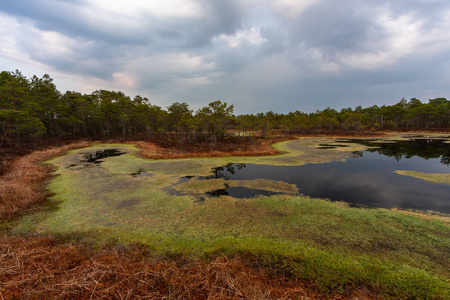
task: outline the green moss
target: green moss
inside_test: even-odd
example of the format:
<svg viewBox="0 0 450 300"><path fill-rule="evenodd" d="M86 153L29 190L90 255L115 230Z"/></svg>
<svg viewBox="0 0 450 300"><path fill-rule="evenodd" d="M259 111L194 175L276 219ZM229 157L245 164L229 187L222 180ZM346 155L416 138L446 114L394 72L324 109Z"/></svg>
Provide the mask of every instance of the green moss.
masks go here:
<svg viewBox="0 0 450 300"><path fill-rule="evenodd" d="M400 175L409 176L425 180L430 182L437 183L446 184L450 184L450 173L443 173L445 174L439 173L427 173L414 171L400 170L396 170L395 172Z"/></svg>
<svg viewBox="0 0 450 300"><path fill-rule="evenodd" d="M293 184L286 183L281 181L270 180L264 179L255 179L253 180L239 180L230 181L229 186L232 187L244 187L252 189L257 189L269 191L278 193L291 194L296 194L299 192L297 187Z"/></svg>

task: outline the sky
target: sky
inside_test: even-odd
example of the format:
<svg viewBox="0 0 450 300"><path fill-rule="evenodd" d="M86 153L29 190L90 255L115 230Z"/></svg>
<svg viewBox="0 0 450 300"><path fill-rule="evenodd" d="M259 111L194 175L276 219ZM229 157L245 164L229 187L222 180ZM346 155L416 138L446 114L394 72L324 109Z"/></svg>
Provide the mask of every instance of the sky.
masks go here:
<svg viewBox="0 0 450 300"><path fill-rule="evenodd" d="M296 110L312 112L330 107L338 110L348 107L396 104L403 98L417 98L424 102L437 97L450 98L450 1L446 0L258 0L2 0L0 4L0 71L20 70L27 77L49 74L61 93L69 90L88 94L100 89L121 91L131 97L138 95L148 98L152 104L165 108L175 102L187 102L194 111L217 99L235 106L235 114L273 111L281 114Z"/></svg>

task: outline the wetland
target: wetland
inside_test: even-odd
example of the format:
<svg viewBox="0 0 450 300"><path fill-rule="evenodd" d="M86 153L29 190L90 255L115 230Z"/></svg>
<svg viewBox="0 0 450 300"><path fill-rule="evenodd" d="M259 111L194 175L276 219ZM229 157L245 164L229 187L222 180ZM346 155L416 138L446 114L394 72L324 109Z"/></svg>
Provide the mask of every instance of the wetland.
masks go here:
<svg viewBox="0 0 450 300"><path fill-rule="evenodd" d="M123 144L95 144L90 147L70 151L47 162L57 168L47 187L53 195L46 206L11 223L11 233L53 235L67 238L76 237L100 243L126 244L139 243L162 256L209 257L220 254L231 255L246 253L271 270L314 281L323 290L341 289L362 281L385 294L424 298L428 295L448 295L450 241L449 237L448 200L441 199L430 206L435 211L404 212L385 208L402 206L399 200L393 205L387 205L383 202L367 203L367 199L380 189L379 182L386 194L394 193L394 197L412 186L426 189L429 185L434 192L408 203L405 207L417 209L431 209L422 205L437 196L448 195L448 184L417 178L420 174L436 174L445 181L448 174L446 159L448 143L438 143L441 152L430 157L412 156L410 152L388 156L381 156L385 163L378 162L382 145L391 146L399 141L415 141L419 138L396 136L379 138L375 142L366 139L348 140L327 137L303 138L273 145L284 154L273 156L249 157L226 157L150 160L140 156L140 149L133 145ZM325 190L332 187L331 178L339 179L335 185L355 190L355 186L345 186L346 181L360 184L363 201L351 203L344 192L337 198L325 195L308 195L307 186L315 178L326 185L316 190ZM372 177L362 180L369 167L379 170ZM385 184L394 180L389 176L395 176L399 192ZM397 174L396 170L412 171L421 173L403 175ZM448 141L447 137L434 136L428 140ZM396 163L413 162L418 168ZM334 172L345 164L349 168ZM98 158L100 153L113 153ZM345 180L350 172L356 174ZM409 196L419 193L415 189ZM366 158L367 164L360 164ZM91 159L94 152L96 159Z"/></svg>

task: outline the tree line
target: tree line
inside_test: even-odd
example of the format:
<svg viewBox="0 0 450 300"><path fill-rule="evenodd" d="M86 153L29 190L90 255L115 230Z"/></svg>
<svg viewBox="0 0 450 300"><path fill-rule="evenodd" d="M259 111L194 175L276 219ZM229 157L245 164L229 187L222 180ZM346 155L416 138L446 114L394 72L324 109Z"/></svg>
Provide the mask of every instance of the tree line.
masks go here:
<svg viewBox="0 0 450 300"><path fill-rule="evenodd" d="M96 138L126 138L171 137L191 143L200 140L204 140L216 146L230 129L242 135L260 135L266 137L276 134L286 134L333 133L337 132L352 133L360 133L366 131L391 130L448 130L450 126L450 101L445 98L430 99L427 103L422 103L419 99L413 98L408 101L403 98L396 105L347 108L338 111L329 107L312 113L306 113L299 110L285 114L279 114L271 111L264 113L234 115L234 106L221 101L214 101L194 112L186 102L176 102L164 109L151 103L147 98L138 95L132 98L119 91L98 90L90 94L83 94L73 91L62 93L58 91L51 77L46 74L40 78L36 76L27 79L19 70L14 72L2 71L0 75L0 146L10 143L25 141L36 142L45 137Z"/></svg>

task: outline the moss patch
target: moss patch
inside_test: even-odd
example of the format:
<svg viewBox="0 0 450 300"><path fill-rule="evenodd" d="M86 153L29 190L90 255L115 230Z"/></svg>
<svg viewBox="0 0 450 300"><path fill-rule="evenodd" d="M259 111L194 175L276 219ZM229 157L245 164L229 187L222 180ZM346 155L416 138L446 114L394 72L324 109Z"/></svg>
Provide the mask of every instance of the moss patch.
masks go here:
<svg viewBox="0 0 450 300"><path fill-rule="evenodd" d="M287 183L280 181L269 180L265 179L243 180L227 180L219 178L215 179L209 179L205 180L193 178L188 181L175 185L174 188L179 191L195 193L204 193L229 187L244 187L254 189L264 190L272 192L288 194L298 194L298 189L295 185Z"/></svg>
<svg viewBox="0 0 450 300"><path fill-rule="evenodd" d="M439 173L427 173L414 171L402 170L397 170L396 173L400 175L409 176L425 180L433 183L450 184L450 173L443 173L445 174Z"/></svg>

